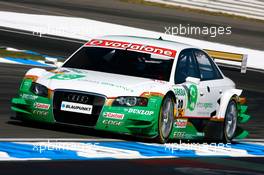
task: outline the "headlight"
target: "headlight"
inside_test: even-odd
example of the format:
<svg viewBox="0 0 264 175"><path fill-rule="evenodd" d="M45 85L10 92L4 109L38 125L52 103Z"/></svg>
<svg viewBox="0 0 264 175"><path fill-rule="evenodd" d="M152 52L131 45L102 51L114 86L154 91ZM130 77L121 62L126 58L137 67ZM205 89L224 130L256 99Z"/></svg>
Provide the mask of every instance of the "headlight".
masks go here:
<svg viewBox="0 0 264 175"><path fill-rule="evenodd" d="M128 96L126 97L119 97L115 99L112 105L115 106L132 106L130 107L135 106L147 106L148 104L148 99L146 98L140 97Z"/></svg>
<svg viewBox="0 0 264 175"><path fill-rule="evenodd" d="M33 82L31 86L31 92L35 94L36 95L46 97L48 96L48 88L40 84L36 83Z"/></svg>

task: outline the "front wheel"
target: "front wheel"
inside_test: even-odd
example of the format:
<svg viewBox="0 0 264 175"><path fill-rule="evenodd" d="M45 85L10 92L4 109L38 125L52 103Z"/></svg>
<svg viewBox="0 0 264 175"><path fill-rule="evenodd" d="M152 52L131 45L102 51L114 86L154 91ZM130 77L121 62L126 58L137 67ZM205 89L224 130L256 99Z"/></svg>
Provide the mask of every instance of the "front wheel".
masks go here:
<svg viewBox="0 0 264 175"><path fill-rule="evenodd" d="M160 111L158 123L158 130L159 134L157 138L158 142L161 143L165 143L168 141L170 134L172 130L174 118L174 100L170 95L166 95L162 103L162 105Z"/></svg>
<svg viewBox="0 0 264 175"><path fill-rule="evenodd" d="M230 100L230 101L227 107L225 116L224 125L224 136L223 141L226 142L231 142L235 134L235 133L237 126L237 120L238 114L237 105L235 101L236 100Z"/></svg>

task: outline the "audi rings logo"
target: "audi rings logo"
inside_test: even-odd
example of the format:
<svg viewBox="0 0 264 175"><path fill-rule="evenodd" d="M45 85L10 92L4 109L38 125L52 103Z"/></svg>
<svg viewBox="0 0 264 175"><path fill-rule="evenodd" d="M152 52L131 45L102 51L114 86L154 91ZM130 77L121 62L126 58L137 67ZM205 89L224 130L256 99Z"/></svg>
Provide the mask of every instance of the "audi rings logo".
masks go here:
<svg viewBox="0 0 264 175"><path fill-rule="evenodd" d="M69 94L67 98L69 101L73 102L84 103L88 103L89 99L89 97L84 95L70 94Z"/></svg>

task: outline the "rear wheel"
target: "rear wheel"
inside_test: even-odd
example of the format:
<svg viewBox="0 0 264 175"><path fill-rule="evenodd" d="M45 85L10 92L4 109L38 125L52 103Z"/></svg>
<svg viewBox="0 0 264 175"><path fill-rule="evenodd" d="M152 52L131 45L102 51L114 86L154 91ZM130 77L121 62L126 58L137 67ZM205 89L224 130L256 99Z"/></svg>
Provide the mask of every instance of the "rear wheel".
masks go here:
<svg viewBox="0 0 264 175"><path fill-rule="evenodd" d="M158 130L159 134L157 138L158 142L162 143L166 143L168 141L170 134L172 130L174 118L174 100L170 95L166 95L162 103L161 110L160 108L160 113L158 123Z"/></svg>
<svg viewBox="0 0 264 175"><path fill-rule="evenodd" d="M237 126L237 119L238 113L236 101L232 99L229 103L227 107L225 116L224 125L224 136L223 141L226 142L231 142L235 134L235 133Z"/></svg>

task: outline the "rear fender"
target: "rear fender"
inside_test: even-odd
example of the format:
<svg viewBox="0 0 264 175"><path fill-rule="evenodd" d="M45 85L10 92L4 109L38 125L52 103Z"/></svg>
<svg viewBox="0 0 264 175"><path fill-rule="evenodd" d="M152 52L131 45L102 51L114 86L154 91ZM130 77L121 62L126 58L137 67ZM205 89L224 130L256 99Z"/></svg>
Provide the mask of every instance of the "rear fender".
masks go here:
<svg viewBox="0 0 264 175"><path fill-rule="evenodd" d="M219 110L216 116L219 118L225 118L225 115L228 104L231 98L235 96L235 97L239 97L241 95L242 91L243 90L237 89L232 89L225 91L220 99L220 105Z"/></svg>

